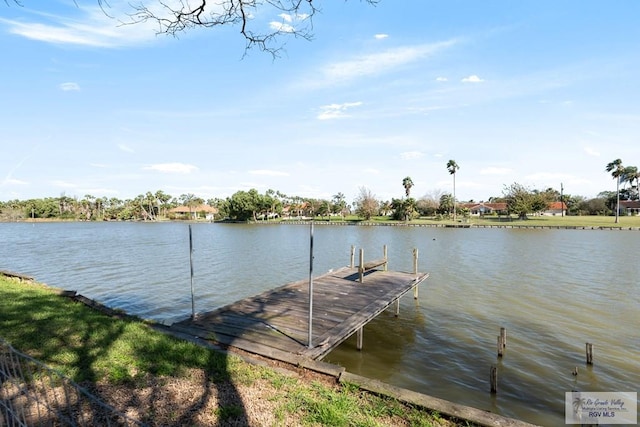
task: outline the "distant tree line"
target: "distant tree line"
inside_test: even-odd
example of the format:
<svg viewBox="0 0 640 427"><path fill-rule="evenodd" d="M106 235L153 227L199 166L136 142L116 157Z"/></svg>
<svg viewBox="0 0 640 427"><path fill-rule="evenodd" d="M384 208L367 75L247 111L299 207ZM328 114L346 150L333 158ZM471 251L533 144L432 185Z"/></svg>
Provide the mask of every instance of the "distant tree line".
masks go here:
<svg viewBox="0 0 640 427"><path fill-rule="evenodd" d="M369 188L361 187L353 203L347 202L343 193L337 193L330 199L319 199L286 195L278 191L269 190L261 194L255 189L237 192L226 198L216 198L205 200L189 193L175 197L160 190L139 195L131 199L99 197L88 194L81 198L63 195L56 197L0 202L0 221L15 221L29 219L75 220L90 221L151 221L180 218L170 213L171 209L180 206L189 206L196 212L198 206L206 205L218 209L214 219L227 219L235 221L265 221L277 218L317 217L321 218L355 216L366 220L378 216L387 216L400 221L407 221L420 217L453 217L453 212L463 217L469 213L457 203L452 194L438 190L434 190L417 199L409 196L413 182L403 181L404 197L393 198L389 201L379 200ZM590 199L578 195L562 194L557 189L536 190L517 183L505 187L502 195L488 198L487 203L506 203L509 214L524 218L530 214L543 211L553 202L563 201L567 208L567 215L615 215L619 195L621 200L638 200L637 186L629 186L618 191L605 191Z"/></svg>
<svg viewBox="0 0 640 427"><path fill-rule="evenodd" d="M197 212L199 207L206 205L217 209L217 219L226 219L234 221L255 221L279 218L323 217L355 215L366 220L376 216L385 216L397 220L409 221L419 217L451 217L455 220L457 215L465 215L469 213L466 208L458 206L455 194L455 176L460 167L454 160L449 160L445 166L453 178L453 194L435 190L416 200L410 196L414 181L408 176L401 181L405 196L389 201L379 200L367 187L361 187L353 203L348 204L343 193L337 193L330 200L290 196L271 189L262 194L255 189L239 191L224 199L218 198L204 200L191 193L174 197L160 190L139 195L133 199L122 200L117 198L96 197L88 194L81 198L65 196L0 202L0 220L18 221L28 218L96 221L103 220L134 220L155 221L161 219L172 219L171 209L181 206L189 206L189 212ZM505 203L507 215L515 215L524 220L528 215L545 211L554 202L564 202L567 215L615 215L617 223L620 210L620 200L639 200L640 171L634 166L625 167L619 158L607 164L605 169L616 179L616 191L605 191L590 199L581 196L564 194L561 187L561 191L551 188L544 190L531 189L517 182L504 187L502 196L488 198L488 203Z"/></svg>

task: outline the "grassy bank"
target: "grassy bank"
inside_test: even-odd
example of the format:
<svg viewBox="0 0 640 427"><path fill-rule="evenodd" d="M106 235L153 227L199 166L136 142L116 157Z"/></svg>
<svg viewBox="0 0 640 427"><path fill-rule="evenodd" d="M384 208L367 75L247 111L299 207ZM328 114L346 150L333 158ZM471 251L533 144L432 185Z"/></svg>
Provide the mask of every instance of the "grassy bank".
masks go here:
<svg viewBox="0 0 640 427"><path fill-rule="evenodd" d="M109 317L80 304L59 296L46 286L0 277L0 336L17 349L36 358L80 383L102 399L119 410L150 425L247 425L414 426L448 426L471 425L465 422L447 419L435 413L362 391L353 386L336 384L334 380L300 370L296 372L248 363L237 356L212 350L157 332L144 323L135 319Z"/></svg>
<svg viewBox="0 0 640 427"><path fill-rule="evenodd" d="M523 220L516 217L494 216L460 218L455 222L450 218L421 217L407 222L393 220L388 217L374 217L366 221L354 216L350 216L345 218L333 217L329 219L317 217L314 221L329 223L363 223L375 225L408 224L421 225L419 224L439 226L467 224L481 226L544 227L562 227L573 228L577 227L610 228L640 228L640 216L623 216L619 218L619 222L615 224L615 218L611 216L531 216ZM281 221L288 222L286 219Z"/></svg>

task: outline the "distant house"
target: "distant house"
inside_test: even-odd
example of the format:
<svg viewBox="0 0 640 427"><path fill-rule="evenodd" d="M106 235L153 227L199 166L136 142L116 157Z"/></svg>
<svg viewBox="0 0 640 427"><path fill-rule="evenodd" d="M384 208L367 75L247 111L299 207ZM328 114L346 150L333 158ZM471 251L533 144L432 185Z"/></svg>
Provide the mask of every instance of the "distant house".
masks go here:
<svg viewBox="0 0 640 427"><path fill-rule="evenodd" d="M300 218L309 217L313 215L311 203L307 202L303 202L302 204L286 205L282 210L282 216L285 218Z"/></svg>
<svg viewBox="0 0 640 427"><path fill-rule="evenodd" d="M640 201L632 201L626 200L624 201L620 201L620 214L625 215L640 215Z"/></svg>
<svg viewBox="0 0 640 427"><path fill-rule="evenodd" d="M189 219L190 214L192 219L204 218L207 220L214 220L216 215L220 211L216 208L208 205L203 204L198 206L193 207L185 206L179 206L175 208L169 210L169 214L176 218L185 219Z"/></svg>
<svg viewBox="0 0 640 427"><path fill-rule="evenodd" d="M565 215L566 215L567 211L567 207L565 203L563 202L551 202L546 210L542 211L541 214L546 216Z"/></svg>
<svg viewBox="0 0 640 427"><path fill-rule="evenodd" d="M457 207L467 209L472 216L481 216L493 214L502 215L502 214L507 215L507 203L488 203L481 202L477 203L459 203Z"/></svg>

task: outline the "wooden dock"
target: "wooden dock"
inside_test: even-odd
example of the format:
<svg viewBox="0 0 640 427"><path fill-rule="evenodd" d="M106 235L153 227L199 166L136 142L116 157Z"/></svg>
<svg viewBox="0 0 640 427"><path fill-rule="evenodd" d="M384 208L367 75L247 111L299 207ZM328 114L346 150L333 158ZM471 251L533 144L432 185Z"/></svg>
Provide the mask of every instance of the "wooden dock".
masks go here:
<svg viewBox="0 0 640 427"><path fill-rule="evenodd" d="M362 327L394 303L399 307L399 299L413 289L417 298L417 287L428 277L428 273L410 273L371 269L364 272L362 282L360 282L362 269L355 267L344 267L313 279L312 338L309 347L309 280L294 282L236 302L171 325L171 329L274 359L291 360L292 356L320 360L354 333L358 333L358 347L362 342Z"/></svg>

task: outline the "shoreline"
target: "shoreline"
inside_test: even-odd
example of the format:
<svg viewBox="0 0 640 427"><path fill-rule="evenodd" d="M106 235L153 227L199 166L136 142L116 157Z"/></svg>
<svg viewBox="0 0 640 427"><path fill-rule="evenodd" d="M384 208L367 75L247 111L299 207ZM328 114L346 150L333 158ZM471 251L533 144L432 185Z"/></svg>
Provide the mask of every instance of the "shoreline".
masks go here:
<svg viewBox="0 0 640 427"><path fill-rule="evenodd" d="M451 418L481 426L536 427L536 425L481 409L460 404L395 386L373 379L350 373L343 367L325 362L297 357L293 360L284 360L280 358L266 358L212 342L173 329L169 326L143 319L120 310L115 310L99 302L72 291L65 290L39 282L33 277L0 269L0 277L12 280L16 280L22 283L44 287L60 297L79 303L108 317L121 319L125 318L144 323L151 329L223 354L233 354L249 364L277 370L281 369L294 373L302 369L332 378L340 385L348 384L353 385L366 392L394 399L405 404L418 406Z"/></svg>
<svg viewBox="0 0 640 427"><path fill-rule="evenodd" d="M381 227L416 227L439 228L468 229L476 228L495 229L524 229L547 230L591 230L640 231L640 226L618 225L569 225L511 224L506 221L502 224L454 223L430 223L417 221L413 222L405 222L389 221L385 222L377 221L329 221L322 219L279 220L275 221L216 221L198 220L194 221L184 220L173 220L165 219L157 221L87 221L56 219L27 219L16 221L0 221L0 224L21 223L41 224L46 223L109 223L114 222L119 223L123 222L140 223L161 223L210 224L236 224L259 225L305 225L332 226Z"/></svg>
<svg viewBox="0 0 640 427"><path fill-rule="evenodd" d="M296 221L288 221L284 220L279 222L266 223L256 222L250 224L279 225L310 225L312 222L316 225L355 226L387 226L410 227L450 228L458 228L462 229L477 228L521 229L556 229L579 230L610 230L633 231L640 231L640 227L624 226L609 226L565 225L513 225L505 224L501 225L495 224L441 224L419 223L393 223L371 222L351 222L347 221L333 222L329 222L320 220Z"/></svg>

